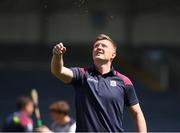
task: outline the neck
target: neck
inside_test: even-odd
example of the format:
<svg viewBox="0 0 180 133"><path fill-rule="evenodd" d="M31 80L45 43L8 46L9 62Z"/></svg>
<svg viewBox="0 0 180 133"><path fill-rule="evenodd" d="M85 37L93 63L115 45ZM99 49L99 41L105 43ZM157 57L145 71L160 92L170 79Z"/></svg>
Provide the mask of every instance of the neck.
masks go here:
<svg viewBox="0 0 180 133"><path fill-rule="evenodd" d="M63 117L63 118L58 120L57 123L61 125L65 125L70 122L71 118L68 116L67 116Z"/></svg>
<svg viewBox="0 0 180 133"><path fill-rule="evenodd" d="M107 73L110 72L111 68L111 62L109 62L104 64L96 63L95 64L96 69L102 74L102 75Z"/></svg>
<svg viewBox="0 0 180 133"><path fill-rule="evenodd" d="M23 110L20 110L20 112L28 115L30 114L24 109L21 109Z"/></svg>

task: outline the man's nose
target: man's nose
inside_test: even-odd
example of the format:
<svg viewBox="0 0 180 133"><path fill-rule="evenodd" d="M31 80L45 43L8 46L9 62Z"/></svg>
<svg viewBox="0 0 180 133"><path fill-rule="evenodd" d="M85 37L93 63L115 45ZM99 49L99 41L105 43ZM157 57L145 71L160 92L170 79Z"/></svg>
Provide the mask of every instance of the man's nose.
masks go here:
<svg viewBox="0 0 180 133"><path fill-rule="evenodd" d="M103 48L99 47L95 50L98 51L102 51L102 49Z"/></svg>
<svg viewBox="0 0 180 133"><path fill-rule="evenodd" d="M103 48L102 45L100 45L96 48L100 50Z"/></svg>

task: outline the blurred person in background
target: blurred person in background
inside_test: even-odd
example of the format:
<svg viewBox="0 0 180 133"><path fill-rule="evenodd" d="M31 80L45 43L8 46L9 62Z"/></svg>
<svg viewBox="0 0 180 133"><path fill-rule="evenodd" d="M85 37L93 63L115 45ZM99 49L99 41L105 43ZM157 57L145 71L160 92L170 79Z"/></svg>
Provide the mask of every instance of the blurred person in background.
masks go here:
<svg viewBox="0 0 180 133"><path fill-rule="evenodd" d="M128 106L130 111L132 115L138 132L147 132L146 122L142 111L133 85L129 78L123 75L117 71L112 67L112 62L116 55L117 46L114 42L108 35L100 34L96 39L92 51L92 56L94 63L91 67L87 68L82 68L76 67L68 68L64 66L63 56L66 51L66 47L61 43L54 46L53 51L53 55L51 63L51 70L52 74L65 83L72 84L75 89L76 101L75 99L76 109L76 132L119 132L124 131L123 126L123 114L124 106Z"/></svg>
<svg viewBox="0 0 180 133"><path fill-rule="evenodd" d="M50 105L49 110L50 108L51 119L52 117L53 122L50 129L48 127L44 126L41 127L36 130L39 132L72 132L74 133L76 129L76 123L74 119L70 117L69 112L70 114L70 108L67 102L63 101L59 101L57 102L56 102Z"/></svg>
<svg viewBox="0 0 180 133"><path fill-rule="evenodd" d="M3 132L32 132L33 130L33 121L31 117L34 111L34 106L33 102L31 98L27 96L22 96L18 98L16 102L17 110L17 112L15 112L8 116L7 119L6 119L2 129Z"/></svg>

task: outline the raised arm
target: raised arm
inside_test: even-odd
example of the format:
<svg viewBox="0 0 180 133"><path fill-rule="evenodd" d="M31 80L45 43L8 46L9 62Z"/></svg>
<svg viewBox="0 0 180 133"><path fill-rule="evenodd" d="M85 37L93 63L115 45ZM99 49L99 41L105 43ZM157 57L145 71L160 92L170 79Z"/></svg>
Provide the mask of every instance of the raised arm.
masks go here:
<svg viewBox="0 0 180 133"><path fill-rule="evenodd" d="M146 133L147 132L147 128L145 119L142 111L139 104L135 104L137 105L134 105L130 107L129 107L131 114L132 112L133 119L135 123L137 132Z"/></svg>
<svg viewBox="0 0 180 133"><path fill-rule="evenodd" d="M73 72L69 69L70 68L64 67L63 56L66 51L66 47L63 46L63 43L58 43L60 44L55 45L53 49L53 56L51 62L51 70L52 74L65 83L69 83L71 82L73 77Z"/></svg>

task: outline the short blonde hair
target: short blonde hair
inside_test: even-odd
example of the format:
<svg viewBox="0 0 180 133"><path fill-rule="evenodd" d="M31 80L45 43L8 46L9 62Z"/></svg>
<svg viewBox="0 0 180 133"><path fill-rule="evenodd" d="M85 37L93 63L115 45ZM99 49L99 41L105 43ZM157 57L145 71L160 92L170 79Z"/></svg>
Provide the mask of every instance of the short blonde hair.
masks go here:
<svg viewBox="0 0 180 133"><path fill-rule="evenodd" d="M95 41L98 42L96 41L102 40L106 40L110 41L115 49L116 51L117 49L117 44L107 35L103 34L99 34L96 39Z"/></svg>

